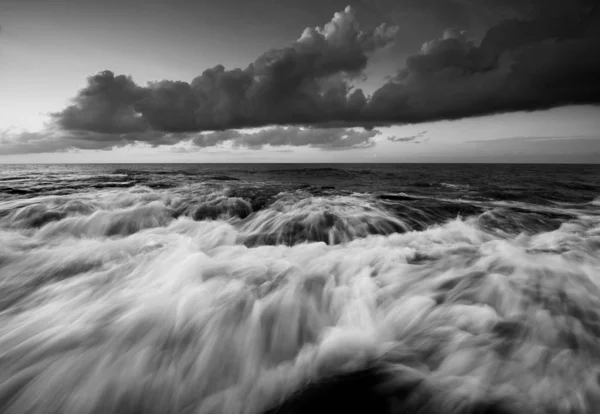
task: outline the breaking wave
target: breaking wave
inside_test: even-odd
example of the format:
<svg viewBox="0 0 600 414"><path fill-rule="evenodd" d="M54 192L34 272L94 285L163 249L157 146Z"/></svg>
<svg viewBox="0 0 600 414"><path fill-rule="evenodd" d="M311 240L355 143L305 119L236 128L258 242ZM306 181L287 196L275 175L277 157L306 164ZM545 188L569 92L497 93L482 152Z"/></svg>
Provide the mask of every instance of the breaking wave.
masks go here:
<svg viewBox="0 0 600 414"><path fill-rule="evenodd" d="M331 194L263 187L264 193L250 191L252 186L204 183L161 190L144 186L12 199L0 205L0 413L316 413L320 412L435 413L588 413L600 406L600 213L595 202L565 207L503 203L433 201L416 198L344 193Z"/></svg>

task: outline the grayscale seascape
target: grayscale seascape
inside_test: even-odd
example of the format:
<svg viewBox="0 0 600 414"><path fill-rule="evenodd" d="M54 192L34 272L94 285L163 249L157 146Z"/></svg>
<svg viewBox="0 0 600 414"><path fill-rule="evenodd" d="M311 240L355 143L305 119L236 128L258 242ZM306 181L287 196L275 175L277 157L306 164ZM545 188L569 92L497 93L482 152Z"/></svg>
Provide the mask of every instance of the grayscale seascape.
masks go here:
<svg viewBox="0 0 600 414"><path fill-rule="evenodd" d="M0 414L600 414L600 0L0 0Z"/></svg>

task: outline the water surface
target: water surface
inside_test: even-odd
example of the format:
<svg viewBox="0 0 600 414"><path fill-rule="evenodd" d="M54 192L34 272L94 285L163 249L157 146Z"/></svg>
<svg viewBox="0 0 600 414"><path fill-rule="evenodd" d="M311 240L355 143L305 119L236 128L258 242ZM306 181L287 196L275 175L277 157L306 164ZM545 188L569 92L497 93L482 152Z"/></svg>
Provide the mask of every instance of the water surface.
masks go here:
<svg viewBox="0 0 600 414"><path fill-rule="evenodd" d="M371 412L419 412L587 413L600 404L600 165L443 165L298 164L128 165L0 165L0 411L10 413L92 413L211 413L315 412L315 405L328 412L359 412L366 400Z"/></svg>

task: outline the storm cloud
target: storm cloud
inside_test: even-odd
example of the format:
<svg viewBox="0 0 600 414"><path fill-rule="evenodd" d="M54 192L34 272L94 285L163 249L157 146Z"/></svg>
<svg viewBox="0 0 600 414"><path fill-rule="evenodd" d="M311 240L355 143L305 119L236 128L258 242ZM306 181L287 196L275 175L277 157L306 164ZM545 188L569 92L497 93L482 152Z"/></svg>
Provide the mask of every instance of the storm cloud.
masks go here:
<svg viewBox="0 0 600 414"><path fill-rule="evenodd" d="M72 105L53 116L60 127L70 130L123 133L148 129L170 132L206 131L272 125L316 124L337 121L348 123L359 117L366 103L366 98L362 90L352 88L349 81L360 76L367 65L370 54L387 45L394 39L396 28L383 24L370 30L361 30L352 8L348 7L323 27L305 29L299 39L287 47L266 52L244 69L227 70L221 65L208 69L189 83L177 81L163 81L151 83L144 87L137 86L131 78L105 71L89 78L87 86L79 92Z"/></svg>
<svg viewBox="0 0 600 414"><path fill-rule="evenodd" d="M558 17L546 15L531 21L506 20L490 29L479 45L468 40L467 34L458 30L448 30L438 39L425 43L419 53L409 57L393 79L373 94L364 113L364 118L375 124L386 123L413 123L446 119L455 119L502 112L545 109L570 104L596 104L600 102L600 56L595 51L600 49L599 22L597 8L581 8L578 13Z"/></svg>
<svg viewBox="0 0 600 414"><path fill-rule="evenodd" d="M61 143L77 148L101 148L143 142L156 146L189 140L201 148L228 142L240 147L259 148L263 146L300 145L332 149L368 147L374 144L373 127L461 118L523 110L538 110L572 104L598 104L600 100L600 23L598 8L592 0L567 1L563 0L539 1L485 0L520 18L506 19L490 28L481 41L475 41L459 28L448 29L437 38L424 43L385 84L369 96L353 85L363 77L370 57L377 51L397 41L397 27L385 24L367 29L361 27L353 9L349 7L335 15L324 27L308 28L287 47L266 52L244 69L226 69L222 64L206 70L190 82L165 80L140 86L129 76L119 75L107 70L92 76L67 108L52 115L55 127L63 133ZM441 2L447 5L448 21L461 22L464 16L478 7L474 1L431 0L422 4L431 8ZM244 135L231 130L267 126L280 127ZM363 135L349 128L366 127Z"/></svg>

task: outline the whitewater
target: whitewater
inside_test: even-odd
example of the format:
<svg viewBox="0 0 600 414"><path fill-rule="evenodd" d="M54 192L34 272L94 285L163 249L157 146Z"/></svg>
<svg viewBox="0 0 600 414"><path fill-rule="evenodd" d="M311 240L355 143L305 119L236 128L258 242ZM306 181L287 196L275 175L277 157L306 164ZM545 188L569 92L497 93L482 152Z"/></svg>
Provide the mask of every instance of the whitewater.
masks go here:
<svg viewBox="0 0 600 414"><path fill-rule="evenodd" d="M600 167L457 167L393 167L347 166L343 168L292 167L72 166L0 166L0 413L337 413L600 413Z"/></svg>

